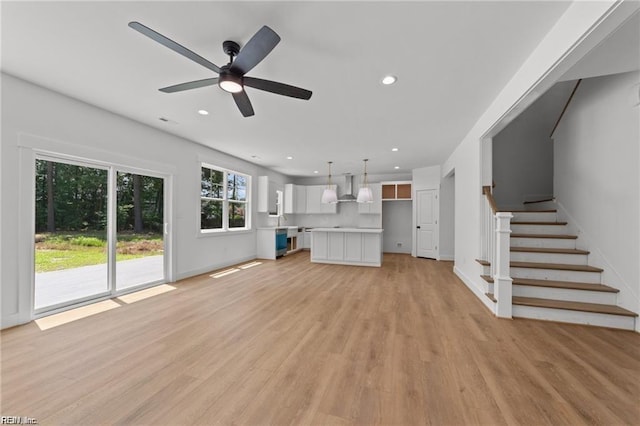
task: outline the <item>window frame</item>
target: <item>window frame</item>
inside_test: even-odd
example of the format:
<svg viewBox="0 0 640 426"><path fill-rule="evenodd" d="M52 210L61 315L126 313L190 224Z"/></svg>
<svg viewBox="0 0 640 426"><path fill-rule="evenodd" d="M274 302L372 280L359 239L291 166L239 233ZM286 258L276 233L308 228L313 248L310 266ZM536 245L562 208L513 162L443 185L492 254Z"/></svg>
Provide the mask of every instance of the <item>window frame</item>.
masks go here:
<svg viewBox="0 0 640 426"><path fill-rule="evenodd" d="M202 161L198 173L200 177L199 200L198 217L199 235L211 235L252 231L251 214L251 197L252 175L221 167ZM203 197L202 193L202 168L223 173L222 198ZM203 229L202 224L202 203L204 200L213 201L222 201L222 228ZM243 176L246 180L246 193L245 200L230 200L228 193L229 186L228 181L229 174ZM239 204L244 204L245 208L245 227L229 227L229 213L230 203Z"/></svg>

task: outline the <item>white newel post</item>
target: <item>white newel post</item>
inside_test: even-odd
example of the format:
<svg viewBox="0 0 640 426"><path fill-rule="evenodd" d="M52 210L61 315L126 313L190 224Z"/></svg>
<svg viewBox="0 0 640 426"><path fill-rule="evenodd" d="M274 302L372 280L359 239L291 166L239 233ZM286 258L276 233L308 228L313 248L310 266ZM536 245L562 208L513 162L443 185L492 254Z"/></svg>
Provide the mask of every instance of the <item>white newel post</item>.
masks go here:
<svg viewBox="0 0 640 426"><path fill-rule="evenodd" d="M511 232L510 225L510 221L513 216L510 212L499 212L495 214L496 224L495 230L496 234L494 289L495 297L497 301L496 306L496 316L504 318L512 318L512 280L510 276L510 236Z"/></svg>

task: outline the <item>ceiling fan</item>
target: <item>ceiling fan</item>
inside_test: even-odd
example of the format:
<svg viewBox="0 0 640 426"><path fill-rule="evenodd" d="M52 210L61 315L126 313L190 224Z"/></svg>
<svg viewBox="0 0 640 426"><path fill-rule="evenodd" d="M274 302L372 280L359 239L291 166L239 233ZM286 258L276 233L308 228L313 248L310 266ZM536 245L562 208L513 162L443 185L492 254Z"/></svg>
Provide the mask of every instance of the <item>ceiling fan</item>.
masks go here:
<svg viewBox="0 0 640 426"><path fill-rule="evenodd" d="M267 26L263 26L241 49L238 43L228 40L223 42L223 50L230 58L229 63L220 67L172 40L138 22L134 21L127 25L133 29L189 59L218 74L218 77L204 79L179 84L159 89L161 92L171 93L203 87L217 85L224 91L231 93L236 104L244 117L254 116L254 111L252 105L244 89L245 86L285 96L306 100L310 99L312 92L301 88L273 81L246 76L245 74L262 61L281 40L277 33Z"/></svg>

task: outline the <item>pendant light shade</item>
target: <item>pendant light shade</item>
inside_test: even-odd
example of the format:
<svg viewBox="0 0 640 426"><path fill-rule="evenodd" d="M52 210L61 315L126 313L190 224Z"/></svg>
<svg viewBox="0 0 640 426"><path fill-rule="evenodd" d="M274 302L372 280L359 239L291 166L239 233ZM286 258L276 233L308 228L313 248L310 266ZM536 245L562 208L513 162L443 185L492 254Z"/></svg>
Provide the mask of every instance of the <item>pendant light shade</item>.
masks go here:
<svg viewBox="0 0 640 426"><path fill-rule="evenodd" d="M328 162L329 168L327 187L324 189L321 200L321 203L328 204L334 204L338 202L336 189L332 186L331 177L331 166L332 162Z"/></svg>
<svg viewBox="0 0 640 426"><path fill-rule="evenodd" d="M372 203L373 201L373 195L371 189L372 188L366 187L364 188L360 188L358 192L357 201L359 203Z"/></svg>
<svg viewBox="0 0 640 426"><path fill-rule="evenodd" d="M368 159L364 159L364 175L362 184L358 192L357 201L359 203L373 203L373 196L372 191L368 184L367 165Z"/></svg>
<svg viewBox="0 0 640 426"><path fill-rule="evenodd" d="M337 194L335 189L330 188L326 188L323 192L321 200L322 203L327 204L333 204L337 203Z"/></svg>

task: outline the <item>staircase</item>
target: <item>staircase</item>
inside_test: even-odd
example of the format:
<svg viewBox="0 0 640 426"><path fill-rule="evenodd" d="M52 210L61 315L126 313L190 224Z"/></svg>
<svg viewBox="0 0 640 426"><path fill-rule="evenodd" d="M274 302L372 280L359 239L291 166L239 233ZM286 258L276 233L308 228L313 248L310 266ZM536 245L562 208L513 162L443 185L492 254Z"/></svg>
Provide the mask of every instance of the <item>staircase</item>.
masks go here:
<svg viewBox="0 0 640 426"><path fill-rule="evenodd" d="M588 265L589 252L575 248L577 236L567 234L567 222L557 222L557 212L553 210L544 210L536 211L512 211L511 232L510 274L512 279L512 316L624 329L634 330L637 314L616 305L618 290L601 283L602 269ZM490 265L488 261L477 260L485 269L483 278L487 283L487 297L495 301L493 294L493 278L489 275Z"/></svg>

